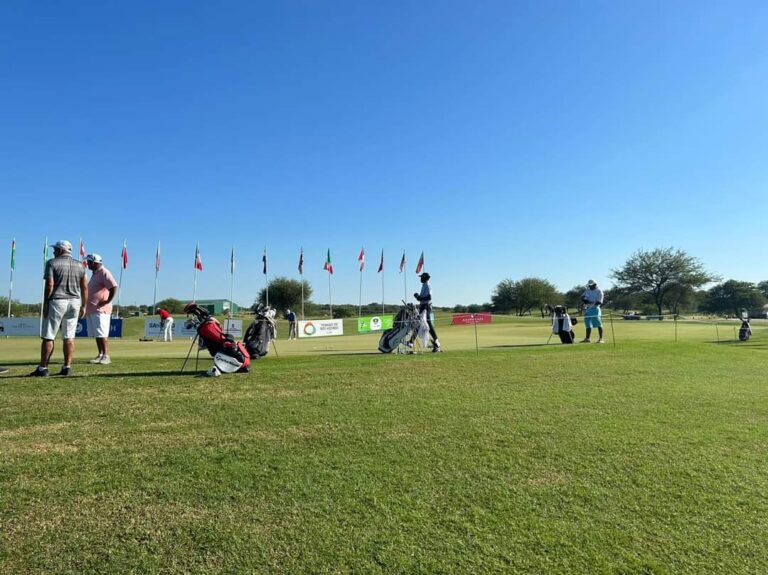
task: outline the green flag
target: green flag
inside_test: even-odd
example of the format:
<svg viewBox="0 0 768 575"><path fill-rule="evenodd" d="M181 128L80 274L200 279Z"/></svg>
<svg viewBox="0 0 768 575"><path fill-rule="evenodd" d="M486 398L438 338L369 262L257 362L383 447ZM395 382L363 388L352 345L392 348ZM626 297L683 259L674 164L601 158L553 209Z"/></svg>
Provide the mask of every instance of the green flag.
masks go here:
<svg viewBox="0 0 768 575"><path fill-rule="evenodd" d="M15 270L15 256L16 248L15 237L12 242L12 249L11 260L10 264L11 270Z"/></svg>

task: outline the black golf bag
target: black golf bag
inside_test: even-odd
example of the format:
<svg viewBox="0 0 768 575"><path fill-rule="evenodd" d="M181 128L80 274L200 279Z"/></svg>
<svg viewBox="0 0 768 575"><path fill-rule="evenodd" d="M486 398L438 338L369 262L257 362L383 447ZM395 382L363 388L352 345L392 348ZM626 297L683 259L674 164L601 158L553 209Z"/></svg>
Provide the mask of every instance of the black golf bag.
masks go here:
<svg viewBox="0 0 768 575"><path fill-rule="evenodd" d="M256 317L249 326L246 331L244 337L244 343L248 352L253 359L259 359L267 355L270 343L276 336L275 310L260 304L254 311Z"/></svg>
<svg viewBox="0 0 768 575"><path fill-rule="evenodd" d="M553 308L552 317L552 333L559 336L561 343L566 344L573 344L575 341L575 334L572 328L573 325L577 324L576 318L570 318L567 312L567 307L560 305L558 305Z"/></svg>
<svg viewBox="0 0 768 575"><path fill-rule="evenodd" d="M741 326L739 330L738 337L740 341L746 341L750 339L752 332L749 319L748 317L743 317Z"/></svg>
<svg viewBox="0 0 768 575"><path fill-rule="evenodd" d="M383 332L379 342L378 348L381 353L391 353L406 342L414 330L418 330L419 322L419 315L413 303L406 303L398 312L394 319L393 327Z"/></svg>
<svg viewBox="0 0 768 575"><path fill-rule="evenodd" d="M236 341L231 334L224 333L219 322L206 310L198 306L194 302L186 305L183 311L192 317L185 322L188 327L195 327L198 335L200 348L206 348L214 360L214 364L221 372L228 373L236 371L247 371L250 363L250 355L242 343Z"/></svg>

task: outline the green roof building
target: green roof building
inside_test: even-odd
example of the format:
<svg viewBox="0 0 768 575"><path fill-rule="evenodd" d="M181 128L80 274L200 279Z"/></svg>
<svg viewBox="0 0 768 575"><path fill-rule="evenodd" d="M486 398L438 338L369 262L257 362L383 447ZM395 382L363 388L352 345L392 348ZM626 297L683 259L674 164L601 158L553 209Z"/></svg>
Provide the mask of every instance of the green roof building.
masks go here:
<svg viewBox="0 0 768 575"><path fill-rule="evenodd" d="M202 308L215 315L224 315L226 311L228 311L230 307L230 301L227 299L211 299L209 300L197 300L196 304ZM233 302L233 313L236 314L240 312L240 306Z"/></svg>

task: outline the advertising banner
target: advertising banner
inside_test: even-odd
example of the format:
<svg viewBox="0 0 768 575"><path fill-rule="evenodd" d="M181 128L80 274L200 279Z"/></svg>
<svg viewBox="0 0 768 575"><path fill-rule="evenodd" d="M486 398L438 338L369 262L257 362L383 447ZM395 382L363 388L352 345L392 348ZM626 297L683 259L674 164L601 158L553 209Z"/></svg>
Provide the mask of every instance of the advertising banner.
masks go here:
<svg viewBox="0 0 768 575"><path fill-rule="evenodd" d="M365 333L385 330L393 328L394 315L382 315L380 316L358 317L357 328L358 333Z"/></svg>
<svg viewBox="0 0 768 575"><path fill-rule="evenodd" d="M452 315L452 325L463 325L482 324L488 324L492 323L492 313L477 313L473 314L469 313L458 313Z"/></svg>
<svg viewBox="0 0 768 575"><path fill-rule="evenodd" d="M145 319L145 338L163 338L163 330L161 326L161 322L159 318L155 319ZM174 320L173 330L172 331L174 337L193 337L197 334L195 326L187 328L185 325L185 320Z"/></svg>
<svg viewBox="0 0 768 575"><path fill-rule="evenodd" d="M0 336L40 336L40 317L9 317L0 318Z"/></svg>
<svg viewBox="0 0 768 575"><path fill-rule="evenodd" d="M122 326L123 320L119 318L110 318L109 338L118 337L122 337ZM76 331L76 337L89 337L88 332L86 319L82 319L78 321L78 325Z"/></svg>
<svg viewBox="0 0 768 575"><path fill-rule="evenodd" d="M222 328L225 332L232 335L237 339L241 339L243 334L243 320L225 320L223 323Z"/></svg>
<svg viewBox="0 0 768 575"><path fill-rule="evenodd" d="M315 337L336 336L343 335L343 322L340 318L335 320L318 320L298 321L299 338Z"/></svg>

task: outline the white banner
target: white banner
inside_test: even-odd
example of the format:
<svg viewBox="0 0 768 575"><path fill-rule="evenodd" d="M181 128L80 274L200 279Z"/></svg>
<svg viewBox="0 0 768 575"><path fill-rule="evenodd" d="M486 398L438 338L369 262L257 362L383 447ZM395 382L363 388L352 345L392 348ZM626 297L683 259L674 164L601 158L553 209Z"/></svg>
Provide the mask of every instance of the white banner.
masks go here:
<svg viewBox="0 0 768 575"><path fill-rule="evenodd" d="M4 317L0 319L0 336L40 336L40 317L28 317L10 318Z"/></svg>
<svg viewBox="0 0 768 575"><path fill-rule="evenodd" d="M243 320L225 320L223 326L225 333L229 333L238 340L242 338L243 332Z"/></svg>
<svg viewBox="0 0 768 575"><path fill-rule="evenodd" d="M343 335L343 320L337 319L335 320L311 320L298 322L299 338L313 337L336 336Z"/></svg>

